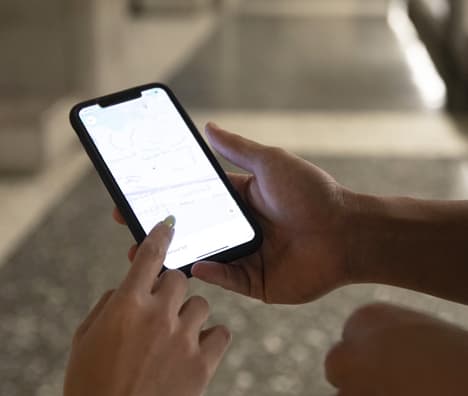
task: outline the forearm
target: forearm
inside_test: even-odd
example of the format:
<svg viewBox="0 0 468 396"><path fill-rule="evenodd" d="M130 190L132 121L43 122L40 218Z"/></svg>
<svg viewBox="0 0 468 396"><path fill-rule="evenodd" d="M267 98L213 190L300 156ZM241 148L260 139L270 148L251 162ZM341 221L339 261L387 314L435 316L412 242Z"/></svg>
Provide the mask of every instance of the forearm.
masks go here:
<svg viewBox="0 0 468 396"><path fill-rule="evenodd" d="M348 270L351 281L357 283L382 283L416 290L460 302L468 303L468 201L427 201L408 198L384 198L354 194L354 204L352 208L349 222L352 236L349 243L350 256Z"/></svg>

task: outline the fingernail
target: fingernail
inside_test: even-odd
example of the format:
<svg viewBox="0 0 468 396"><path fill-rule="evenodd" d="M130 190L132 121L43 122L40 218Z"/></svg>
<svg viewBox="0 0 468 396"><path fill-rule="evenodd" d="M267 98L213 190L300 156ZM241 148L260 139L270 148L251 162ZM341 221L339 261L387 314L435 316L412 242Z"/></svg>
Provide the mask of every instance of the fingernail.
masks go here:
<svg viewBox="0 0 468 396"><path fill-rule="evenodd" d="M171 229L173 229L176 223L176 220L174 216L172 215L170 215L163 221L163 225L164 224Z"/></svg>
<svg viewBox="0 0 468 396"><path fill-rule="evenodd" d="M206 126L206 129L214 130L215 129L220 129L220 127L215 123L210 121Z"/></svg>
<svg viewBox="0 0 468 396"><path fill-rule="evenodd" d="M196 269L199 267L199 263L194 264L191 268L191 273L194 277L194 270L196 273Z"/></svg>
<svg viewBox="0 0 468 396"><path fill-rule="evenodd" d="M206 262L201 261L196 263L192 266L191 271L192 275L199 278L199 274L196 274L197 270L203 267L203 264Z"/></svg>

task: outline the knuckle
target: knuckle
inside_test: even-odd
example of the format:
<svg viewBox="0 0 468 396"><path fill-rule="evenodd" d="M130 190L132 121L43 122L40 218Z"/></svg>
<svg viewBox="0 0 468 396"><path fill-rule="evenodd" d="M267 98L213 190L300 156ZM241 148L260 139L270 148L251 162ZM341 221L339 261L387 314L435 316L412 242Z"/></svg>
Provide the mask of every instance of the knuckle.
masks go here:
<svg viewBox="0 0 468 396"><path fill-rule="evenodd" d="M185 357L187 359L193 359L197 357L199 349L199 342L198 337L195 333L190 331L185 327L170 321L166 323L166 331L170 330L169 336L173 339L173 351L176 355Z"/></svg>
<svg viewBox="0 0 468 396"><path fill-rule="evenodd" d="M161 245L147 238L140 248L142 250L142 254L153 259L163 258L165 254L163 249Z"/></svg>
<svg viewBox="0 0 468 396"><path fill-rule="evenodd" d="M187 302L187 305L192 307L196 309L200 312L208 314L210 310L210 308L209 304L207 300L201 296L197 295L190 297Z"/></svg>
<svg viewBox="0 0 468 396"><path fill-rule="evenodd" d="M144 296L132 290L125 290L120 293L119 298L119 303L120 307L119 312L123 315L131 315L142 310L146 304Z"/></svg>
<svg viewBox="0 0 468 396"><path fill-rule="evenodd" d="M187 288L188 286L188 280L186 276L183 272L176 270L169 270L171 271L166 271L166 272L163 277L162 281L171 283L175 286L180 286L183 288Z"/></svg>
<svg viewBox="0 0 468 396"><path fill-rule="evenodd" d="M168 304L151 304L149 309L146 311L145 320L148 324L148 326L152 328L154 332L166 338L171 336L175 334L177 330L176 323L176 318L169 308Z"/></svg>
<svg viewBox="0 0 468 396"><path fill-rule="evenodd" d="M179 346L186 354L191 355L196 352L196 341L194 335L187 331L185 331L180 334L179 339Z"/></svg>
<svg viewBox="0 0 468 396"><path fill-rule="evenodd" d="M175 327L174 322L169 313L164 311L165 312L160 312L156 315L153 315L151 319L155 329L159 332L158 333L163 335L168 336L174 333L175 329Z"/></svg>

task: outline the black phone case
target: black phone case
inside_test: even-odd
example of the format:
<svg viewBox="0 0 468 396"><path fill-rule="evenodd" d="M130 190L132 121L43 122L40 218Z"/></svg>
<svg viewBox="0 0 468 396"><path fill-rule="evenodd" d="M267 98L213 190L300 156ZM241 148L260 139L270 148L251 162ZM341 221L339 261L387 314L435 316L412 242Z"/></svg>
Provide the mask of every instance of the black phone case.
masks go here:
<svg viewBox="0 0 468 396"><path fill-rule="evenodd" d="M159 83L151 83L80 103L74 106L70 113L70 121L89 157L116 205L125 219L130 230L138 245L145 239L146 234L105 162L79 117L79 112L84 108L95 105L106 107L140 97L142 91L157 88L164 89L179 112L206 156L227 188L255 232L255 238L247 243L209 257L203 260L227 263L253 253L260 247L263 240L262 230L230 182L225 173L194 124L173 93L166 85ZM191 276L191 268L194 263L190 263L179 269L189 277Z"/></svg>

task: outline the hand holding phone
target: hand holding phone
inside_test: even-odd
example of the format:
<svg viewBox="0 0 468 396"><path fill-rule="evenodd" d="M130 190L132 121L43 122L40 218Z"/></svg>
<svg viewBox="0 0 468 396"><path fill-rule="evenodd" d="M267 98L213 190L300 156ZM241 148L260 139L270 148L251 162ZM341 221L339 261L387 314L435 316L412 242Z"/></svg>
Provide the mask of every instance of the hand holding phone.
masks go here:
<svg viewBox="0 0 468 396"><path fill-rule="evenodd" d="M131 89L79 104L72 109L70 117L72 125L135 238L139 244L159 220L173 214L177 220L177 230L164 264L166 268L179 269L190 275L190 267L199 260L231 261L254 252L261 245L262 237L260 228L239 197L201 136L171 91L164 85L155 83Z"/></svg>
<svg viewBox="0 0 468 396"><path fill-rule="evenodd" d="M250 208L256 213L264 234L264 242L258 251L227 266L212 262L197 263L192 270L193 276L226 289L271 303L284 304L300 304L309 302L340 286L351 283L349 265L355 257L351 256L350 246L356 231L355 225L349 220L355 194L341 186L326 172L306 161L279 148L266 146L221 129L215 125L209 123L206 130L209 142L216 152L238 167L246 170L249 174L229 174L230 180Z"/></svg>

